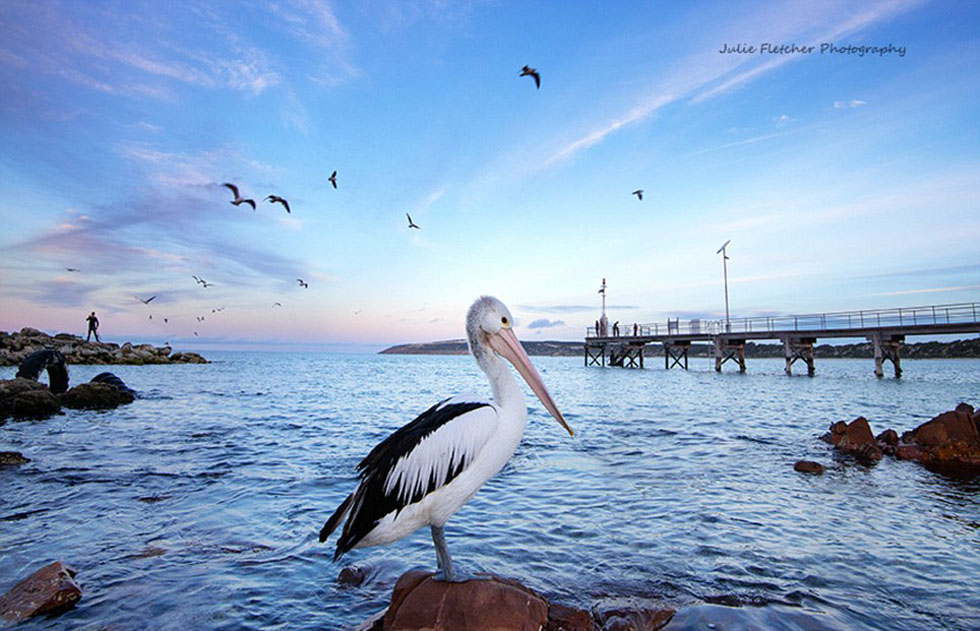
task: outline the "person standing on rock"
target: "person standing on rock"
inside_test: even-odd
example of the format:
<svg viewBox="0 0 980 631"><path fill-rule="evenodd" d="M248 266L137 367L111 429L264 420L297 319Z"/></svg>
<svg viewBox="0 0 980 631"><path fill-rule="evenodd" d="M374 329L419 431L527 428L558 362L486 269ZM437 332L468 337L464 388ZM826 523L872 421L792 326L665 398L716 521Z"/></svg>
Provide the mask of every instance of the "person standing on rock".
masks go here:
<svg viewBox="0 0 980 631"><path fill-rule="evenodd" d="M97 342L101 341L98 334L97 330L99 326L99 321L94 311L86 318L88 325L88 333L86 341L90 341L92 334L94 334Z"/></svg>

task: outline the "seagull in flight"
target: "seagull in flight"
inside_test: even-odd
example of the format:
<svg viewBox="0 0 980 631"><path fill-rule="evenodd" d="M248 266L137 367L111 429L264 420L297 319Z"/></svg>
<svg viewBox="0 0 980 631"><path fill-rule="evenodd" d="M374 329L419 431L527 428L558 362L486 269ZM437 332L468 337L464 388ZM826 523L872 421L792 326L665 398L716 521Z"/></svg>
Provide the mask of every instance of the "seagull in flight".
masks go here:
<svg viewBox="0 0 980 631"><path fill-rule="evenodd" d="M302 279L297 279L298 285L304 289L308 288L308 283L306 282Z"/></svg>
<svg viewBox="0 0 980 631"><path fill-rule="evenodd" d="M289 204L288 204L287 200L279 196L275 195L269 195L265 200L271 200L271 203L281 203L286 209L287 213L291 213Z"/></svg>
<svg viewBox="0 0 980 631"><path fill-rule="evenodd" d="M408 227L411 228L420 229L420 227L414 223L410 215L411 214L406 213L406 217L408 218Z"/></svg>
<svg viewBox="0 0 980 631"><path fill-rule="evenodd" d="M337 189L337 172L335 169L328 179L331 183L333 187L333 188Z"/></svg>
<svg viewBox="0 0 980 631"><path fill-rule="evenodd" d="M165 317L164 319L163 317L163 321L166 323L168 323L169 319Z"/></svg>
<svg viewBox="0 0 980 631"><path fill-rule="evenodd" d="M215 313L223 311L225 308L226 307L223 307L219 308L214 308L210 311L213 313Z"/></svg>
<svg viewBox="0 0 980 631"><path fill-rule="evenodd" d="M281 303L279 302L274 302L272 306L275 307L282 307Z"/></svg>
<svg viewBox="0 0 980 631"><path fill-rule="evenodd" d="M138 300L140 301L144 304L148 304L158 296L154 295L147 299L143 299L137 296L133 296Z"/></svg>
<svg viewBox="0 0 980 631"><path fill-rule="evenodd" d="M200 283L203 287L207 287L212 283L209 283L202 278L198 278L196 275L192 275L192 276L199 285Z"/></svg>
<svg viewBox="0 0 980 631"><path fill-rule="evenodd" d="M643 196L643 189L638 189L634 191L633 190L632 194L637 196L638 200L642 202Z"/></svg>
<svg viewBox="0 0 980 631"><path fill-rule="evenodd" d="M534 78L536 84L536 88L540 89L540 76L537 70L528 66L529 65L524 65L521 72L519 76L530 76Z"/></svg>
<svg viewBox="0 0 980 631"><path fill-rule="evenodd" d="M198 336L198 332L197 331L193 331L194 336Z"/></svg>
<svg viewBox="0 0 980 631"><path fill-rule="evenodd" d="M196 316L197 321L202 322L204 321L205 317L203 316Z"/></svg>
<svg viewBox="0 0 980 631"><path fill-rule="evenodd" d="M256 205L253 199L242 198L236 185L229 183L223 183L223 185L231 190L235 197L235 199L229 203L238 206L243 203L249 204L253 208L253 212L256 208Z"/></svg>
<svg viewBox="0 0 980 631"><path fill-rule="evenodd" d="M68 267L64 268L69 272L80 272L81 270L77 268Z"/></svg>

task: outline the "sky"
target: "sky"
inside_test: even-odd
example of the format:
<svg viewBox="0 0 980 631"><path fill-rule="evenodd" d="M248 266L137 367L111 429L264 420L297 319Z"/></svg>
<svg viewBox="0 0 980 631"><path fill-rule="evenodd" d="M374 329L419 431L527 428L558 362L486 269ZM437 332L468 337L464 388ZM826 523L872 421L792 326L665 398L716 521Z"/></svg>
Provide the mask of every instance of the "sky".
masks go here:
<svg viewBox="0 0 980 631"><path fill-rule="evenodd" d="M0 219L0 330L36 329L84 334L87 313L97 311L105 340L168 343L180 347L367 351L391 344L461 338L466 309L478 295L496 295L511 308L523 340L580 340L599 314L601 279L607 279L609 321L652 323L672 318L722 318L725 310L721 244L728 240L731 317L980 302L980 3L907 0L798 2L329 2L325 0L210 2L5 0L0 6ZM234 206L225 182L235 183L258 207ZM525 63L540 71L541 87L519 74ZM264 199L270 194L287 198L291 212Z"/></svg>

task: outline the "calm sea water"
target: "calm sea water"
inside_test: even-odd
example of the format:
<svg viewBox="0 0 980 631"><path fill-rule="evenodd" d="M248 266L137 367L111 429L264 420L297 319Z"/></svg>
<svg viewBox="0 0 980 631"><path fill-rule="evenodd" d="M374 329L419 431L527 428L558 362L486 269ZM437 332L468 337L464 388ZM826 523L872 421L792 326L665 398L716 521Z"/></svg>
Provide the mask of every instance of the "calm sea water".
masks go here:
<svg viewBox="0 0 980 631"><path fill-rule="evenodd" d="M561 602L584 607L609 595L641 595L681 605L706 602L740 607L742 619L770 629L980 629L980 478L954 478L888 459L870 468L836 455L818 437L833 421L865 415L875 431L909 429L962 401L980 404L980 361L906 361L902 380L873 378L871 360L818 360L816 378L783 376L781 360L749 360L749 374L715 374L706 360L693 360L691 372L666 371L653 360L645 371L584 367L580 358L532 358L577 436L571 439L530 395L528 431L513 460L447 524L447 537L456 562L466 571L485 570L516 578ZM410 568L435 569L428 529L388 547L357 550L333 564L331 544L316 543L317 530L354 485L354 466L376 442L442 397L464 390L489 391L484 378L468 357L212 353L210 365L111 367L143 396L131 405L107 412L73 411L41 422L9 422L0 428L0 450L22 451L32 463L0 469L0 590L5 591L30 570L58 559L75 566L85 595L76 609L58 618L29 621L17 629L350 629L385 605L396 577ZM371 566L370 578L359 587L341 587L335 578L346 563ZM823 477L795 473L791 465L803 457L829 466ZM72 384L85 382L105 367L72 366Z"/></svg>

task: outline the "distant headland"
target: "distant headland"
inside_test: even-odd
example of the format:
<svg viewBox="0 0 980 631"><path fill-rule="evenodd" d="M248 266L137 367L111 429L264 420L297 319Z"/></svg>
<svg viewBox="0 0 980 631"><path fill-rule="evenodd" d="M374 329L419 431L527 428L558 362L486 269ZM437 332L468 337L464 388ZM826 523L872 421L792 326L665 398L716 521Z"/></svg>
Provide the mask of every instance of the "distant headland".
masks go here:
<svg viewBox="0 0 980 631"><path fill-rule="evenodd" d="M909 359L972 358L980 358L980 337L949 342L923 342L902 344L902 358ZM459 339L432 342L396 345L382 350L380 354L446 355L462 355L468 352L465 340ZM583 342L549 341L521 341L528 355L545 356L568 356L581 357L585 354ZM873 358L873 345L869 342L835 345L825 344L814 347L814 357L819 358ZM782 344L760 344L748 342L746 346L746 356L757 358L784 358L784 350ZM711 346L707 344L693 344L690 351L692 357L711 357ZM650 344L645 352L648 357L664 355L660 344Z"/></svg>
<svg viewBox="0 0 980 631"><path fill-rule="evenodd" d="M142 344L134 345L129 342L121 344L102 342L88 342L82 337L66 333L59 333L53 336L33 328L26 327L17 332L10 333L0 330L0 366L20 365L26 357L37 351L47 349L56 350L63 354L68 364L97 364L132 365L186 363L209 363L207 359L196 353L190 352L173 352L170 346L157 347L150 344Z"/></svg>

